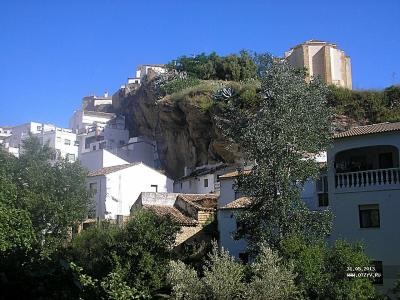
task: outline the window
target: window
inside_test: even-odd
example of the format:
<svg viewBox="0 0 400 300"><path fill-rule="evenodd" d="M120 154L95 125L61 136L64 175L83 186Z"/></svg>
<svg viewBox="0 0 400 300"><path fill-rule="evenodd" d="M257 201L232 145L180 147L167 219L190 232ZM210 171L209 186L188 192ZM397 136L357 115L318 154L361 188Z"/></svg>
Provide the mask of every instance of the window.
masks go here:
<svg viewBox="0 0 400 300"><path fill-rule="evenodd" d="M208 179L206 179L208 178L204 179L204 187L208 187Z"/></svg>
<svg viewBox="0 0 400 300"><path fill-rule="evenodd" d="M182 181L180 184L180 188L182 192L183 185Z"/></svg>
<svg viewBox="0 0 400 300"><path fill-rule="evenodd" d="M97 183L90 183L89 185L89 189L92 195L96 195L97 193Z"/></svg>
<svg viewBox="0 0 400 300"><path fill-rule="evenodd" d="M56 140L57 143L61 143L61 137L57 137Z"/></svg>
<svg viewBox="0 0 400 300"><path fill-rule="evenodd" d="M245 230L246 229L246 225L244 221L242 220L240 220L236 219L236 230L239 232L241 232Z"/></svg>
<svg viewBox="0 0 400 300"><path fill-rule="evenodd" d="M359 205L359 210L360 228L379 228L380 226L379 205L377 204L373 204L369 205Z"/></svg>
<svg viewBox="0 0 400 300"><path fill-rule="evenodd" d="M319 179L317 179L316 186L317 186L318 204L319 207L325 207L329 205L328 190L328 184L327 175L321 175Z"/></svg>
<svg viewBox="0 0 400 300"><path fill-rule="evenodd" d="M94 144L92 147L92 150L96 150L96 146Z"/></svg>
<svg viewBox="0 0 400 300"><path fill-rule="evenodd" d="M42 130L42 126L37 126L37 131L41 131Z"/></svg>
<svg viewBox="0 0 400 300"><path fill-rule="evenodd" d="M67 155L67 159L70 161L75 161L75 154L71 154L69 152Z"/></svg>
<svg viewBox="0 0 400 300"><path fill-rule="evenodd" d="M74 141L74 146L79 146L79 141Z"/></svg>
<svg viewBox="0 0 400 300"><path fill-rule="evenodd" d="M64 142L65 145L70 145L71 143L72 142L68 139L65 139Z"/></svg>
<svg viewBox="0 0 400 300"><path fill-rule="evenodd" d="M158 185L151 185L151 187L154 192L158 192Z"/></svg>
<svg viewBox="0 0 400 300"><path fill-rule="evenodd" d="M125 141L121 140L119 142L120 146L124 145L125 143Z"/></svg>

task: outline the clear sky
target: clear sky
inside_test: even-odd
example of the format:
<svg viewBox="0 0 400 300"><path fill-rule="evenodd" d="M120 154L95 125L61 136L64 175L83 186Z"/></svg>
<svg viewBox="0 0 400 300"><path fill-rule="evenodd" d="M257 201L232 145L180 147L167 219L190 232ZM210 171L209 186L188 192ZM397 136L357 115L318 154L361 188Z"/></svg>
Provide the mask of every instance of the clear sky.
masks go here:
<svg viewBox="0 0 400 300"><path fill-rule="evenodd" d="M320 39L337 43L352 59L353 87L360 89L383 88L400 81L400 0L394 0L329 0L310 1L288 0L284 1L188 0L141 0L0 0L0 125L13 125L29 121L50 122L65 127L74 110L79 106L83 96L91 94L102 95L104 91L115 92L128 76L133 76L136 65L150 63L164 63L179 56L215 51L220 54L229 54L244 49L259 52L269 52L275 55L283 55L285 50L308 39Z"/></svg>

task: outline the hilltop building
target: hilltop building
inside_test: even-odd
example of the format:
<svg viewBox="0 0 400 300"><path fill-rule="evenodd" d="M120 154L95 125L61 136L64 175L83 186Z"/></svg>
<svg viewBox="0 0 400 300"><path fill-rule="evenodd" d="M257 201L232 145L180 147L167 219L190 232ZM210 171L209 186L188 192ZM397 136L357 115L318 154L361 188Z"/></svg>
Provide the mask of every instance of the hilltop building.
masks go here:
<svg viewBox="0 0 400 300"><path fill-rule="evenodd" d="M166 72L167 70L164 64L149 64L147 65L139 65L136 70L135 77L131 77L127 79L127 84L135 84L140 85L144 77L150 73L148 72L153 72L156 74L161 74Z"/></svg>
<svg viewBox="0 0 400 300"><path fill-rule="evenodd" d="M292 48L285 52L285 57L289 64L299 68L306 68L308 71L308 79L319 76L326 84L331 84L350 89L352 88L351 62L350 57L346 55L344 51L338 48L336 44L328 42L316 40L309 40Z"/></svg>

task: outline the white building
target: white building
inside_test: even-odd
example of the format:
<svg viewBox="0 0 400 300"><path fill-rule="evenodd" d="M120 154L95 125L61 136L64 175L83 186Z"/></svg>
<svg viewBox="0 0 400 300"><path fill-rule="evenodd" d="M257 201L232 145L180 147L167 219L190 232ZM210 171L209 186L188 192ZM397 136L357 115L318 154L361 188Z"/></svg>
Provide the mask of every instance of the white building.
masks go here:
<svg viewBox="0 0 400 300"><path fill-rule="evenodd" d="M11 136L12 132L12 127L8 126L1 126L0 129L0 147L3 144L4 140L5 139L10 136Z"/></svg>
<svg viewBox="0 0 400 300"><path fill-rule="evenodd" d="M131 207L135 202L141 192L172 192L173 186L173 181L157 171L141 163L129 164L106 167L89 173L87 179L87 184L94 195L93 198L95 205L95 216L101 219L117 219L117 216L129 216Z"/></svg>
<svg viewBox="0 0 400 300"><path fill-rule="evenodd" d="M4 143L6 148L10 147L15 148L19 148L22 143L22 140L31 134L37 134L48 131L55 130L56 126L52 124L47 124L35 122L31 122L27 123L11 127L12 134L5 139Z"/></svg>
<svg viewBox="0 0 400 300"><path fill-rule="evenodd" d="M73 131L79 134L86 132L95 126L97 127L104 128L106 124L116 116L114 113L109 113L93 111L83 110L85 109L80 109L75 111L73 115L70 119L69 126Z"/></svg>
<svg viewBox="0 0 400 300"><path fill-rule="evenodd" d="M328 170L329 200L334 219L331 240L344 239L353 242L361 241L364 245L366 253L375 263L377 269L383 268L383 289L392 288L394 281L400 272L400 235L399 231L400 225L400 177L399 160L400 138L400 123L384 123L359 127L334 135L333 146L328 152Z"/></svg>
<svg viewBox="0 0 400 300"><path fill-rule="evenodd" d="M76 134L69 129L60 128L56 127L54 130L46 131L42 131L41 133L37 133L33 135L39 138L39 139L43 145L47 144L51 148L55 150L56 154L56 159L62 159L66 158L68 161L73 162L77 159L78 155L78 143Z"/></svg>
<svg viewBox="0 0 400 300"><path fill-rule="evenodd" d="M351 62L350 57L346 55L344 51L338 48L336 44L323 41L314 40L310 40L292 48L285 53L285 57L289 64L299 68L306 68L308 71L309 79L318 76L327 84L332 84L350 89L352 88Z"/></svg>
<svg viewBox="0 0 400 300"><path fill-rule="evenodd" d="M104 123L95 123L91 126L86 126L86 129L81 129L78 135L80 146L79 150L80 154L83 153L93 151L100 149L107 149L109 150L117 148L127 144L129 141L129 131L125 127L125 116L117 116Z"/></svg>
<svg viewBox="0 0 400 300"><path fill-rule="evenodd" d="M89 171L93 171L107 167L130 164L129 162L120 158L109 151L105 149L100 149L95 151L85 152L80 154L79 159L81 165Z"/></svg>
<svg viewBox="0 0 400 300"><path fill-rule="evenodd" d="M128 84L136 84L140 85L144 77L150 73L148 72L153 72L156 74L161 74L167 72L165 65L161 64L149 64L147 65L142 65L138 66L136 70L135 77L128 78L127 83Z"/></svg>
<svg viewBox="0 0 400 300"><path fill-rule="evenodd" d="M219 241L219 245L230 252L230 254L239 259L247 261L247 242L243 239L236 240L234 237L236 230L242 225L237 220L237 214L244 209L250 204L250 200L241 193L235 189L235 181L239 174L238 171L233 171L225 174L219 177L220 183L220 195L218 199L218 227L220 240ZM328 203L327 191L324 187L324 182L326 182L326 177L325 175L316 181L311 179L305 182L300 197L311 210L327 209ZM317 161L323 163L325 155L323 154L316 157ZM244 174L249 174L250 170L243 170Z"/></svg>
<svg viewBox="0 0 400 300"><path fill-rule="evenodd" d="M200 194L219 193L220 189L220 183L219 176L220 176L228 172L228 171L235 170L236 166L232 165L228 166L224 164L219 164L217 165L207 165L198 167L191 171L187 168L184 169L185 176L178 179L174 182L174 192L179 193L196 194Z"/></svg>
<svg viewBox="0 0 400 300"><path fill-rule="evenodd" d="M31 135L39 138L43 145L46 144L56 152L56 159L61 158L66 158L71 162L75 161L78 155L78 144L76 136L70 129L59 128L54 125L34 122L30 122L22 125L15 126L11 128L12 134L5 138L3 144L4 149L18 157L22 149L23 140Z"/></svg>
<svg viewBox="0 0 400 300"><path fill-rule="evenodd" d="M141 162L146 165L152 168L159 168L160 164L158 155L156 142L148 139L144 137L133 137L124 145L119 147L110 149L111 152L130 163Z"/></svg>

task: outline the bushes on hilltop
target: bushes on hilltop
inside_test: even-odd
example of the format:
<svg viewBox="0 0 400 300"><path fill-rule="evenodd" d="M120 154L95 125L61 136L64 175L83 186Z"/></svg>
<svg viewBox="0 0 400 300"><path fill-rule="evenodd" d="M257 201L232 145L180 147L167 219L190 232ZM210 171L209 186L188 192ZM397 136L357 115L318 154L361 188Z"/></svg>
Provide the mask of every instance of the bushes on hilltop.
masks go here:
<svg viewBox="0 0 400 300"><path fill-rule="evenodd" d="M182 56L168 64L167 67L178 71L179 72L186 72L189 76L204 80L218 80L239 81L257 77L257 69L253 59L249 53L245 51L242 51L238 54L233 54L225 56L220 56L213 52L208 55L204 53L190 57L186 56Z"/></svg>
<svg viewBox="0 0 400 300"><path fill-rule="evenodd" d="M334 86L329 86L330 91L328 101L329 105L334 108L336 113L346 115L358 121L368 121L372 123L400 121L400 86L392 86L382 90L350 90Z"/></svg>

